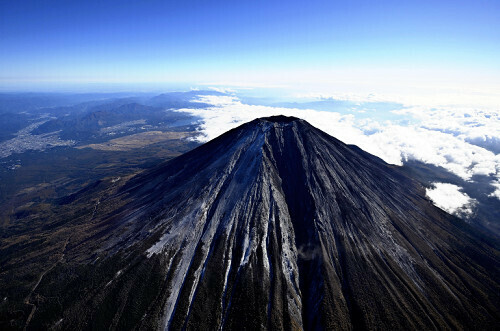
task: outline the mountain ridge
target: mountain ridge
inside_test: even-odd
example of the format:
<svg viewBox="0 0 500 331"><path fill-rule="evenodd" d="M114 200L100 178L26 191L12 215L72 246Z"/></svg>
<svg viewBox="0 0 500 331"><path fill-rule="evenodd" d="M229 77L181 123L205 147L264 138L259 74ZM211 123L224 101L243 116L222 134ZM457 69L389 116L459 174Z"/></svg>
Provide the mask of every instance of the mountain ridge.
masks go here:
<svg viewBox="0 0 500 331"><path fill-rule="evenodd" d="M342 173L342 177L335 178L338 188L336 197L339 201L336 208L342 222L338 223L335 230L332 228L327 231L337 231L334 239L329 246L342 246L337 237L343 238L348 237L348 228L353 225L347 224L346 219L355 220L355 224L359 223L353 209L362 210L365 214L370 207L366 205L366 197L362 197L373 191L380 191L372 197L377 203L369 213L388 214L383 210L385 206L391 206L391 213L396 214L400 217L415 208L411 202L401 206L400 197L408 194L398 185L393 185L396 180L408 187L416 188L418 184L386 165L379 159L359 150L355 151L341 142L314 128L304 121L294 118L279 116L255 120L229 132L212 143L208 143L197 150L180 157L184 162L176 161L184 167L188 164L193 165L186 158L195 153L197 158L201 154L206 154L208 159L213 156L220 158L221 150L228 150L230 154L234 156L232 148L242 140L248 142L240 151L242 168L239 168L238 162L230 158L228 162L223 156L223 162L231 165L227 173L233 174L230 179L213 175L218 183L227 181L227 188L221 183L215 195L223 194L224 198L229 198L219 191L233 190L239 194L245 192L243 187L250 185L245 179L259 177L261 182L274 187L282 187L283 191L281 195L271 190L259 193L264 197L272 197L279 200L283 210L288 209L288 213L280 214L278 218L280 223L283 219L313 219L317 216L310 206L315 204L317 199L311 197L310 188L304 183L313 181L315 188L325 194L333 188L321 187L323 183L327 181L318 178L329 174L318 171L310 171L314 175L308 178L303 174L308 174L308 164L304 165L302 161L309 158L312 151L317 156L324 152L318 148L319 141L334 142L336 148L343 149L339 155L344 155L345 159L340 161L343 165L337 167L336 171ZM308 255L317 257L319 246L323 250L328 250L316 234L310 235L310 224L302 223L290 225L287 229L289 233L295 233L295 238L290 239L287 245L292 246L296 245L297 252L293 252L295 260L305 260L298 265L294 265L292 269L300 272L284 281L291 289L298 288L308 296L312 289L308 288L307 284L325 281L321 279L308 279L307 273L301 272L300 269L307 270L311 268ZM420 280L417 272L413 266L413 256L407 252L405 248L395 246L395 251L388 254L412 281L417 288L425 285L419 284ZM379 242L376 249L381 250L384 245L391 245L392 237L385 235L385 225L377 224L365 216L366 222L370 221L374 224L369 225L361 224L355 232L367 237L371 236ZM177 186L177 181L172 183L167 180L158 187L152 190L148 189L154 181L139 176L137 180L142 184L149 183L133 193L146 196L150 199L155 196L153 192L165 192L167 186ZM305 316L314 316L316 311L307 311L317 303L312 298L310 302L301 302L305 306L300 308L296 307L293 315L296 319L291 318L290 325L301 325L304 321L299 316L302 309L306 310ZM211 184L202 182L209 175L202 175L200 180L197 176L196 183L185 184L189 192L184 195L173 192L177 199L181 195L180 201L173 204L182 204L182 201L195 194L194 189L189 189L189 187L199 188ZM343 299L332 306L346 311L354 322L357 308ZM189 170L173 167L172 173L162 168L160 178L175 176L176 171L188 171L187 177L199 171L197 167ZM314 136L317 140L310 146L306 146L312 142L307 139L298 139L297 132L307 138L310 131L314 132ZM352 183L342 182L342 178L352 176L353 172L357 172L357 176L362 176L361 180L357 179ZM337 317L337 321L328 321L327 325L335 325L347 328L349 324ZM370 167L377 167L377 174L368 174L362 163L371 162ZM168 327L175 321L174 311L168 311L166 317ZM216 219L220 208L216 207L208 214L207 219ZM309 325L304 327L313 329L322 323L312 320ZM202 168L211 163L210 160L198 160ZM345 286L338 275L339 288L334 291L350 291L340 289ZM337 264L342 265L341 256L346 253L338 251ZM147 254L154 254L161 245L150 248ZM221 209L230 211L237 207L233 204ZM211 204L215 205L221 203L221 198L217 197ZM204 232L211 228L208 220L204 225ZM185 312L187 321L192 311L188 308ZM348 272L337 268L335 274L342 274ZM296 284L291 278L300 278L299 274L304 276ZM248 320L232 327L239 327L251 322ZM269 168L262 172L261 166L264 162ZM205 261L209 257L211 248L203 256ZM277 167L274 172L279 174L273 176L271 169L273 165ZM368 188L359 193L359 187L368 187L365 183L369 183ZM330 314L335 316L335 312L331 308L325 315ZM197 247L192 247L193 259L196 254ZM423 199L415 194L415 196L410 195L410 199ZM214 144L218 144L216 150L208 151ZM265 190L260 183L252 183L261 189ZM318 227L328 228L328 224L321 223ZM289 308L295 305L294 300L288 302ZM379 184L387 185L383 190L378 189ZM241 263L248 263L246 254ZM358 327L370 327L370 324L362 324ZM192 301L195 292L188 294ZM379 176L376 183L372 182L375 176ZM172 215L179 215L181 211L177 210ZM368 251L374 248L365 245ZM336 266L330 265L330 269L335 270ZM234 184L233 181L245 184L241 185ZM349 192L356 192L356 194L349 196ZM313 162L321 162L321 157ZM346 166L350 167L350 171L345 170ZM420 240L426 236L420 234ZM179 309L176 308L175 313L179 314ZM197 277L197 270L192 277ZM294 296L299 297L299 290ZM409 223L398 226L409 226ZM178 324L180 328L186 324ZM283 150L290 154L284 155ZM390 180L382 181L383 177ZM273 209L272 205L265 208ZM358 159L349 157L355 155ZM359 242L357 247L363 247ZM178 300L184 294L179 294ZM174 303L166 304L172 307ZM254 312L257 317L260 312ZM374 228L378 231L375 236ZM291 142L289 146L286 146L287 142ZM158 197L152 199L159 201ZM306 198L306 203L301 199ZM331 211L322 210L326 213ZM153 176L157 178L158 173ZM140 197L135 199L141 201ZM271 264L263 262L264 265ZM294 160L298 162L288 162ZM294 182L290 181L294 177ZM144 189L149 190L144 193ZM384 196L383 200L379 196ZM330 299L335 302L335 298ZM288 181L281 178L285 177ZM260 195L253 192L256 196ZM340 249L349 249L345 247ZM314 176L322 174L318 177ZM254 247L250 249L258 249Z"/></svg>
<svg viewBox="0 0 500 331"><path fill-rule="evenodd" d="M88 233L70 241L64 252L65 261L49 272L37 291L43 298L59 293L64 309L47 317L43 302L31 322L33 326L58 324L61 328L164 329L363 329L394 328L398 329L471 328L495 329L500 319L499 250L465 223L432 205L419 184L392 166L356 147L346 145L300 119L279 116L253 120L191 151L132 178L116 192L98 199L90 219L83 221Z"/></svg>

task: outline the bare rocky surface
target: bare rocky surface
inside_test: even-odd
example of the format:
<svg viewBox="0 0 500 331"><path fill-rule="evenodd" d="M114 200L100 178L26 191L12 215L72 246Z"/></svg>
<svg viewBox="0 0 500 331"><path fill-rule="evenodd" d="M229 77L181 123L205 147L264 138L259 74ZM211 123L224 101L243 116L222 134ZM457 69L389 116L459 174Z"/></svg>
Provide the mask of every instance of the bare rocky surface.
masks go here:
<svg viewBox="0 0 500 331"><path fill-rule="evenodd" d="M421 186L398 169L354 146L348 146L299 119L279 116L255 120L230 131L206 144L130 179L78 194L62 202L57 224L50 230L59 229L61 248L46 253L47 267L36 280L36 286L27 287L27 329L47 328L64 329L190 329L229 330L284 329L288 330L355 329L496 329L500 321L500 258L497 238L483 233L432 205ZM5 323L24 320L11 312L1 315ZM75 213L75 208L86 204L88 209ZM17 269L11 265L11 272L3 273L3 280Z"/></svg>

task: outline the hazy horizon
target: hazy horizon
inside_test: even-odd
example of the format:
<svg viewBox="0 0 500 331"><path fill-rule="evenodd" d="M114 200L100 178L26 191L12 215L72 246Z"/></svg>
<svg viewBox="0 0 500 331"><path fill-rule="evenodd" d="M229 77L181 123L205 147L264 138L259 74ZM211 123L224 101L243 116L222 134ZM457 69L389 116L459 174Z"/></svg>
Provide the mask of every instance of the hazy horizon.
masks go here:
<svg viewBox="0 0 500 331"><path fill-rule="evenodd" d="M268 2L190 1L186 2L158 1L99 1L71 2L59 0L50 2L26 1L0 3L0 40L3 47L0 56L0 92L161 94L165 92L206 90L214 91L214 95L193 95L191 101L203 103L211 107L177 110L200 117L199 129L205 141L255 117L282 114L301 117L345 142L355 144L390 163L400 164L409 159L443 167L464 180L472 181L475 176L487 176L491 188L488 196L500 198L500 18L500 1L352 1ZM461 189L437 185L450 197L465 206L473 205L461 197Z"/></svg>
<svg viewBox="0 0 500 331"><path fill-rule="evenodd" d="M0 90L37 90L51 88L62 90L96 86L153 86L202 84L232 87L271 87L280 86L320 93L337 91L362 94L379 93L409 93L413 90L428 95L445 91L495 94L500 88L500 21L498 17L500 5L497 1L421 1L399 2L386 0L381 2L360 1L342 2L335 1L289 2L271 1L250 3L219 1L205 2L199 1L177 2L153 1L91 1L79 2L53 1L49 3L34 1L5 1L0 4L0 40L2 44Z"/></svg>

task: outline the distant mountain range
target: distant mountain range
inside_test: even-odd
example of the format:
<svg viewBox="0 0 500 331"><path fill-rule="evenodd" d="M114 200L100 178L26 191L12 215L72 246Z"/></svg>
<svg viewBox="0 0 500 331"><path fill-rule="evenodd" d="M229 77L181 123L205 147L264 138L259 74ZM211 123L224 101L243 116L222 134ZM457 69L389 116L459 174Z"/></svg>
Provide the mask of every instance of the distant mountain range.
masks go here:
<svg viewBox="0 0 500 331"><path fill-rule="evenodd" d="M0 142L13 137L15 133L30 123L41 121L45 122L32 132L37 135L53 132L57 132L64 139L70 139L85 143L100 138L98 130L125 122L141 120L147 125L168 127L183 126L193 124L198 119L185 113L175 112L173 110L185 107L194 108L207 107L206 104L191 101L198 95L220 93L213 91L189 91L187 92L174 92L157 95L116 93L84 94L30 93L0 93Z"/></svg>
<svg viewBox="0 0 500 331"><path fill-rule="evenodd" d="M132 177L103 180L58 202L58 209L33 230L27 242L22 232L9 237L1 247L0 294L6 298L0 304L0 326L33 329L221 329L226 330L253 329L496 329L500 322L500 252L497 237L486 234L431 204L421 184L397 167L392 166L354 146L347 145L297 118L277 116L254 120L176 158Z"/></svg>

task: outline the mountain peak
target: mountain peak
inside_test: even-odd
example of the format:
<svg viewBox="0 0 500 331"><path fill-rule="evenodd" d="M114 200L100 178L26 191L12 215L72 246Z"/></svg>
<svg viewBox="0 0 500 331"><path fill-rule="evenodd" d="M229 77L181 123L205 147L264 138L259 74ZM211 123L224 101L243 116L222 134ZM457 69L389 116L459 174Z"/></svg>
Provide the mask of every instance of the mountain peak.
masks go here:
<svg viewBox="0 0 500 331"><path fill-rule="evenodd" d="M373 155L343 143L296 117L272 116L258 119L234 129L186 154L136 178L128 189L133 201L129 211L140 230L124 231L121 236L138 238L137 233L156 233L157 241L146 250L148 258L163 257L180 262L169 272L171 291L166 301L163 323L166 328L179 329L202 326L213 329L258 329L265 325L270 329L342 329L357 328L370 329L380 327L406 329L410 328L453 327L444 316L451 314L462 325L473 326L478 322L468 318L470 310L477 309L474 302L485 302L488 311L495 310L493 303L482 294L494 291L475 281L475 269L468 269L466 278L477 286L476 299L469 301L460 294L470 290L465 287L458 289L444 280L459 277L448 265L465 265L457 259L465 258L472 263L479 248L462 229L463 223L433 206L420 185ZM439 252L453 246L460 256L444 256ZM485 257L486 265L489 269L495 263ZM210 312L202 307L220 307ZM461 314L451 310L463 307Z"/></svg>
<svg viewBox="0 0 500 331"><path fill-rule="evenodd" d="M342 329L493 329L500 319L499 252L463 222L432 205L420 185L383 161L359 149L345 144L295 117L272 116L247 123L179 157L145 172L132 179L115 198L99 203L99 210L110 210L109 215L92 221L96 228L76 248L102 252L85 271L88 278L76 292L74 280L49 291L45 295L82 293L65 313L61 328L91 328L96 317L105 316L115 324L104 324L100 328L107 329L126 324L129 328L166 329L210 329L225 330L242 329L301 330ZM120 200L121 209L116 210L116 199ZM69 266L68 273L79 268Z"/></svg>
<svg viewBox="0 0 500 331"><path fill-rule="evenodd" d="M302 121L302 120L296 117L291 116L279 115L273 115L275 116L263 117L256 120L259 121L264 121L276 123L288 123L298 121Z"/></svg>

